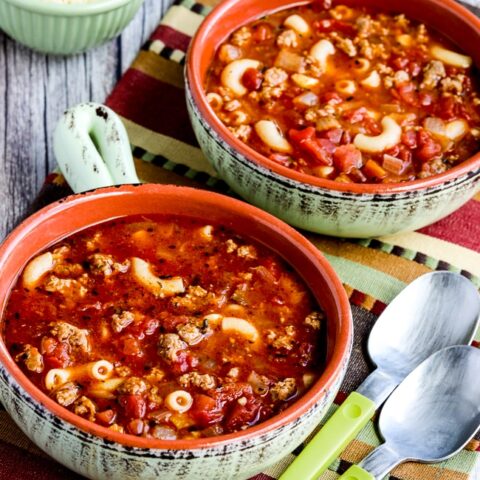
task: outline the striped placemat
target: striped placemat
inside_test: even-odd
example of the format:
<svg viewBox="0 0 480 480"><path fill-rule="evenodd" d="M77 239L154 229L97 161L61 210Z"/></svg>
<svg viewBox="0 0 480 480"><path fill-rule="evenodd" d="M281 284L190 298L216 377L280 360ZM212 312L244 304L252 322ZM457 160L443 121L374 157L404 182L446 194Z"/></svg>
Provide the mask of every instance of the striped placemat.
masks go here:
<svg viewBox="0 0 480 480"><path fill-rule="evenodd" d="M183 86L183 64L190 39L206 15L218 0L178 0L169 11L107 100L107 104L121 116L129 134L139 177L146 182L170 183L210 189L224 193L230 193L227 185L219 179L202 154L191 130L185 104ZM328 416L332 414L345 397L361 383L372 368L366 360L365 341L373 324L388 303L410 282L420 275L433 270L448 270L461 273L480 288L480 194L464 207L444 220L417 232L366 240L344 240L306 233L307 237L326 255L345 285L352 307L355 326L355 338L352 358L345 380ZM0 411L0 480L16 478L41 480L63 478L79 478L45 456L19 431L5 412ZM469 480L480 455L480 441L474 440L460 453L448 461L434 465L407 463L396 468L389 477L393 480ZM369 423L322 476L320 480L334 480L352 464L358 462L380 443L373 422ZM70 192L59 174L51 174L48 178L34 209ZM301 450L300 446L278 464L256 476L255 480L276 479ZM477 333L476 343L480 342L480 334Z"/></svg>

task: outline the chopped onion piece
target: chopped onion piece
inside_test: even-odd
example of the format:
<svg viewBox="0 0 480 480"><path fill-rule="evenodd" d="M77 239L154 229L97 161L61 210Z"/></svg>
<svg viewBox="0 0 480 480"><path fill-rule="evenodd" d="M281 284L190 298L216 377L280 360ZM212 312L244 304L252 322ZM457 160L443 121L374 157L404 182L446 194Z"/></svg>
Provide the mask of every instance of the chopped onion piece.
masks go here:
<svg viewBox="0 0 480 480"><path fill-rule="evenodd" d="M446 127L445 122L441 119L437 117L427 117L424 121L424 128L434 135L444 137L446 134Z"/></svg>
<svg viewBox="0 0 480 480"><path fill-rule="evenodd" d="M319 99L317 95L312 92L307 92L299 95L294 99L295 104L307 107L311 107L319 104Z"/></svg>

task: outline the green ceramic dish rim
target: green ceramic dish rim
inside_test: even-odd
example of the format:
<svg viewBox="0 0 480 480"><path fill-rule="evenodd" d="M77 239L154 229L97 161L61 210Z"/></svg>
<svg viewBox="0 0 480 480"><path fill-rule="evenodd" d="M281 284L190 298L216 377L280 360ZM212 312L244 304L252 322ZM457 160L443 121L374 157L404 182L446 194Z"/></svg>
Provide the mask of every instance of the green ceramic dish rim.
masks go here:
<svg viewBox="0 0 480 480"><path fill-rule="evenodd" d="M137 0L95 0L91 3L71 4L58 3L53 0L0 0L0 2L8 3L22 9L42 14L60 16L83 16L103 13L118 9L130 3L133 3Z"/></svg>

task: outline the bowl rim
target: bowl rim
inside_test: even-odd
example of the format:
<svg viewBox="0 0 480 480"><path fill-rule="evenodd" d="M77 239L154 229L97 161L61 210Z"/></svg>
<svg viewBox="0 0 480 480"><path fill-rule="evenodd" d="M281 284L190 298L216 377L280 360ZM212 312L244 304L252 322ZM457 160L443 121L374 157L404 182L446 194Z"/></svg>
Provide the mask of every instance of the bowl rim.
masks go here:
<svg viewBox="0 0 480 480"><path fill-rule="evenodd" d="M0 334L0 369L3 368L23 390L23 394L45 409L51 415L66 422L82 431L108 441L116 442L121 447L132 447L141 449L182 450L197 450L222 446L238 442L240 446L246 441L266 435L299 419L316 405L338 378L350 356L353 334L353 321L348 297L339 278L326 258L311 242L294 229L275 217L253 206L239 200L209 191L171 185L145 184L101 188L85 193L72 195L45 207L25 220L13 230L0 247L0 267L4 265L5 259L14 254L29 233L37 228L48 219L68 214L69 207L81 204L84 208L97 199L109 198L113 203L118 196L126 195L135 196L136 192L147 195L177 194L191 202L204 202L217 205L231 213L242 211L267 224L271 231L280 232L297 251L302 251L323 277L331 292L339 318L338 336L333 349L330 361L317 381L307 392L289 407L279 414L246 430L216 437L186 440L154 440L116 432L84 419L56 403L32 383L18 366L8 352L2 336ZM2 314L17 277L12 279L7 292L0 292L0 306ZM91 222L84 225L80 229L88 228ZM53 242L48 242L41 248L44 248ZM108 221L110 217L101 221Z"/></svg>
<svg viewBox="0 0 480 480"><path fill-rule="evenodd" d="M115 10L137 1L143 2L143 0L96 0L91 3L76 3L72 4L64 3L60 3L54 0L0 0L0 2L9 3L19 8L41 14L59 16L82 16L99 14Z"/></svg>
<svg viewBox="0 0 480 480"><path fill-rule="evenodd" d="M348 192L356 194L371 194L388 195L423 190L456 180L473 172L480 173L480 150L471 157L445 172L423 179L397 183L344 183L320 178L293 170L283 166L269 159L235 137L231 133L218 117L206 100L206 94L203 87L203 80L200 76L200 63L199 58L206 42L212 36L211 31L231 7L242 0L224 0L213 9L202 23L191 41L186 58L185 76L187 93L190 92L194 103L206 125L212 128L219 138L238 154L242 155L245 159L258 167L267 169L275 174L303 185L340 192ZM480 18L454 0L427 0L433 3L447 15L454 14L475 29L480 39ZM289 5L281 6L277 9L271 9L267 12L278 11L310 3L314 0L293 0ZM239 19L238 25L244 25L245 21Z"/></svg>

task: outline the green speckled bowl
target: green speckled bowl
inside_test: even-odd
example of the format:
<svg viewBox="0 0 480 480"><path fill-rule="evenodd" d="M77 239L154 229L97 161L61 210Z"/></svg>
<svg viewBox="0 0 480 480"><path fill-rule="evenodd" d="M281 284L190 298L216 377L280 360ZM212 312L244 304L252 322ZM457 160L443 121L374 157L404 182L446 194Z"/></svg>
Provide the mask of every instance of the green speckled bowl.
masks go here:
<svg viewBox="0 0 480 480"><path fill-rule="evenodd" d="M96 0L91 3L79 4L67 4L57 3L53 0L0 0L0 28L17 41L37 51L54 54L72 54L81 52L109 40L121 32L131 20L144 0Z"/></svg>
<svg viewBox="0 0 480 480"><path fill-rule="evenodd" d="M444 173L424 179L395 184L347 184L319 178L294 171L265 157L234 137L218 118L207 102L204 90L205 77L217 47L238 27L275 10L307 3L312 0L224 0L210 14L200 27L192 43L187 57L186 80L187 105L195 132L204 153L223 179L243 198L293 225L310 231L343 237L370 237L415 230L441 219L460 207L480 190L480 153ZM372 6L395 12L401 12L430 26L443 33L474 59L475 64L480 67L480 19L452 0L333 0L337 3Z"/></svg>

